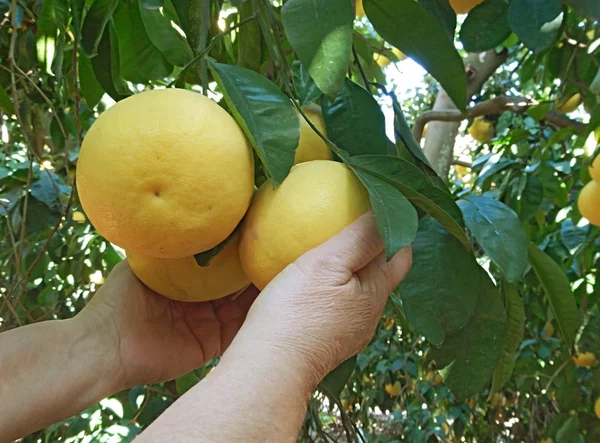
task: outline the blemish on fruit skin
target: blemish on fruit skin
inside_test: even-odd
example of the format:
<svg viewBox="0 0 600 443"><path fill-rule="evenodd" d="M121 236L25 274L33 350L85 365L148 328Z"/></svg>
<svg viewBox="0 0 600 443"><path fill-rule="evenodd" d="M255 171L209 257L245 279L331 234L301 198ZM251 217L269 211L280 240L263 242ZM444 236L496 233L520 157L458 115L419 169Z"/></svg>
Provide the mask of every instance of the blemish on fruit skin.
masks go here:
<svg viewBox="0 0 600 443"><path fill-rule="evenodd" d="M156 197L160 197L160 192L159 190L155 190L154 193L154 194Z"/></svg>

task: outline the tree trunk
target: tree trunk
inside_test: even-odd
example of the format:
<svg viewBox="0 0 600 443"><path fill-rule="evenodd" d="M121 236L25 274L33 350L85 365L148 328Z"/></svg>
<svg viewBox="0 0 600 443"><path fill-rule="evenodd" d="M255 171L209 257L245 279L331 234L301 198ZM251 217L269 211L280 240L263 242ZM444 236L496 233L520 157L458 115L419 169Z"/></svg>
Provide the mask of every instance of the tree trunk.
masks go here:
<svg viewBox="0 0 600 443"><path fill-rule="evenodd" d="M447 179L452 161L455 142L461 122L441 122L437 121L428 123L427 132L423 149L426 156L438 174L445 180ZM507 52L497 53L493 50L480 53L470 53L465 59L465 67L467 74L467 92L469 99L480 91L483 85L497 69L507 58ZM437 111L457 109L452 101L444 90L440 89L435 101L433 109Z"/></svg>

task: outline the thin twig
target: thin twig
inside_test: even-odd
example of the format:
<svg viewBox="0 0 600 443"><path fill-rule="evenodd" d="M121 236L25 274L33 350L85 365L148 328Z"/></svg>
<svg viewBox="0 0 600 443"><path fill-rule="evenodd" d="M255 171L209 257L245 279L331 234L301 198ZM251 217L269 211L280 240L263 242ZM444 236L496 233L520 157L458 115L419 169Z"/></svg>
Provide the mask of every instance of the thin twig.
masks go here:
<svg viewBox="0 0 600 443"><path fill-rule="evenodd" d="M356 50L354 45L352 45L352 49L354 60L355 63L361 75L365 88L366 89L372 94L370 83L365 73L361 63L359 59L358 54Z"/></svg>
<svg viewBox="0 0 600 443"><path fill-rule="evenodd" d="M208 39L210 20L210 8L211 4L210 0L201 0L200 5L201 11L200 34L198 48L198 52L201 53L205 51ZM201 59L199 66L199 71L203 96L207 96L208 92L208 69L206 61L207 60Z"/></svg>
<svg viewBox="0 0 600 443"><path fill-rule="evenodd" d="M206 49L198 54L184 66L174 80L169 83L167 87L173 87L182 76L186 73L188 69L196 63L207 55L211 51L215 44L219 40L233 31L247 23L255 19L255 16L250 16L234 25L229 27L228 29L214 36L206 47Z"/></svg>
<svg viewBox="0 0 600 443"><path fill-rule="evenodd" d="M83 139L83 132L80 115L80 98L81 100L80 88L78 64L78 57L79 38L76 31L73 38L73 55L72 59L73 69L73 77L74 91L73 95L74 103L74 117L77 130L78 142L78 146L80 149ZM68 165L68 156L64 161Z"/></svg>

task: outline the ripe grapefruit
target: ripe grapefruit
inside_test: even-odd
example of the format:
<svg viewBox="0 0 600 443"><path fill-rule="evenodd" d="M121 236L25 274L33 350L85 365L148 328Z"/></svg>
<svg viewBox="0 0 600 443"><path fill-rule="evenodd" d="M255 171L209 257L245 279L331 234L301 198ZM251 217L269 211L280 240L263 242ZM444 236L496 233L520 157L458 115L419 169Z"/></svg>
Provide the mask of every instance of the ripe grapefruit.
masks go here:
<svg viewBox="0 0 600 443"><path fill-rule="evenodd" d="M231 116L213 101L195 92L179 89L164 89L143 92L122 100L100 115L87 134L81 149L77 170L77 186L83 209L98 232L112 242L131 252L165 258L183 258L210 249L226 239L239 223L249 205L253 193L254 169L252 151L242 131Z"/></svg>
<svg viewBox="0 0 600 443"><path fill-rule="evenodd" d="M322 138L315 132L301 115L299 115L300 123L300 134L299 143L295 154L294 165L305 162L315 160L331 160L333 156L332 152ZM325 124L320 107L314 105L310 105L303 109L303 111L311 122L323 135L327 135Z"/></svg>
<svg viewBox="0 0 600 443"><path fill-rule="evenodd" d="M578 207L581 214L584 217L593 225L600 226L600 183L594 181L590 181L582 189L578 198Z"/></svg>
<svg viewBox="0 0 600 443"><path fill-rule="evenodd" d="M450 4L454 10L456 14L466 14L477 5L483 2L485 0L450 0Z"/></svg>
<svg viewBox="0 0 600 443"><path fill-rule="evenodd" d="M240 290L249 284L248 279L244 273L238 255L239 234L231 238L220 252L213 258L208 266L204 267L199 266L193 256L177 259L165 259L152 257L141 254L128 252L127 259L135 275L147 286L154 291L171 299L188 302L198 302L219 299Z"/></svg>
<svg viewBox="0 0 600 443"><path fill-rule="evenodd" d="M294 166L288 176L278 188L274 190L271 179L264 183L257 192L242 226L242 237L240 243L240 257L243 267L251 282L261 290L282 270L306 252L329 239L371 208L368 193L354 173L343 164L332 161L317 160Z"/></svg>

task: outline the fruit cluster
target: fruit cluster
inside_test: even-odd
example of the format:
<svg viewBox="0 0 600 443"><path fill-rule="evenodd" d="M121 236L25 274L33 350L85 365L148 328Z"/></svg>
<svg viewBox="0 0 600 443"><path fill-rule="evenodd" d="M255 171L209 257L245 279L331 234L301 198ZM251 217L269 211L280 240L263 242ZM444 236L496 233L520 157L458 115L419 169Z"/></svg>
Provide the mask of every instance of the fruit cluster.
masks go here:
<svg viewBox="0 0 600 443"><path fill-rule="evenodd" d="M100 115L84 138L77 166L77 188L83 209L98 232L111 242L125 249L131 269L144 284L157 293L176 300L192 302L214 300L241 290L251 283L262 289L283 269L301 255L336 234L370 208L368 193L354 174L343 164L333 161L332 152L322 138L299 115L300 135L293 166L287 178L277 189L269 179L255 192L255 175L252 149L242 130L231 116L215 102L200 94L182 89L163 89L143 92L122 100ZM313 125L324 135L325 125L319 107L309 107L303 110Z"/></svg>
<svg viewBox="0 0 600 443"><path fill-rule="evenodd" d="M597 155L589 169L592 180L586 184L580 193L578 200L578 207L581 214L584 217L593 225L600 226L600 155Z"/></svg>

